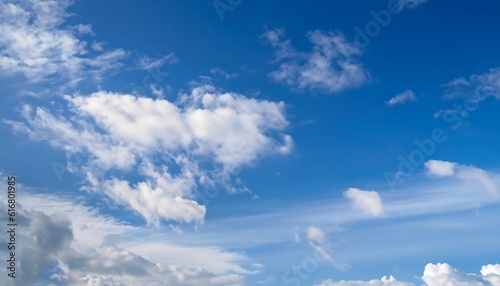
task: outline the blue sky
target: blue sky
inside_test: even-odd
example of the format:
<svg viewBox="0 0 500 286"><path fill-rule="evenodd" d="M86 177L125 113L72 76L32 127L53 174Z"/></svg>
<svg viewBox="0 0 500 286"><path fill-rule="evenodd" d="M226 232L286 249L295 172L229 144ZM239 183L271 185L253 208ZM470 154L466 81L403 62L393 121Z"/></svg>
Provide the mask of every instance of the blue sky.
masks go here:
<svg viewBox="0 0 500 286"><path fill-rule="evenodd" d="M18 278L5 280L10 285L350 285L500 285L499 245L500 167L497 162L500 86L499 19L500 3L495 1L407 0L269 1L227 0L122 2L118 1L23 0L0 2L0 133L0 169L2 185L7 186L7 175L15 175L18 183ZM6 192L1 193L2 221L6 222ZM7 256L7 236L0 237L0 253ZM2 267L2 282L8 276Z"/></svg>

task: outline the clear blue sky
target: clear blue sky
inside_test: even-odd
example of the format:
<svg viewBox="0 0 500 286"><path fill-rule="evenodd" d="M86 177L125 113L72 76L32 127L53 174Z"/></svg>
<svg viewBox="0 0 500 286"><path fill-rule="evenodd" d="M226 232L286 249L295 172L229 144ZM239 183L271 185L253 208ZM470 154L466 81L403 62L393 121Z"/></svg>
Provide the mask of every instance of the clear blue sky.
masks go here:
<svg viewBox="0 0 500 286"><path fill-rule="evenodd" d="M498 1L405 0L271 1L250 0L146 1L116 1L24 0L0 2L0 133L0 170L4 187L8 174L18 177L19 262L17 285L174 285L439 285L476 282L480 285L500 285L499 237L500 175L499 155L500 89L500 22ZM7 236L0 237L0 255L7 255ZM5 211L7 199L3 191L1 207ZM2 281L9 274L2 266Z"/></svg>

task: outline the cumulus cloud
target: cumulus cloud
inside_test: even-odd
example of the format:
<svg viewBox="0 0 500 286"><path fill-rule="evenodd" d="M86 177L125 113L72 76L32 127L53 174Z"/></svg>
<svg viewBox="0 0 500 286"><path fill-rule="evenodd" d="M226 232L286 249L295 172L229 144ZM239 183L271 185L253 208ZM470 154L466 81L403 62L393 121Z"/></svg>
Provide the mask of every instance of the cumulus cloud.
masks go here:
<svg viewBox="0 0 500 286"><path fill-rule="evenodd" d="M466 273L458 269L454 268L450 265L446 263L440 263L434 264L430 263L425 266L424 275L423 273L422 280L429 286L458 285L477 286L496 285L500 285L500 265L492 265L482 266L481 275L476 274Z"/></svg>
<svg viewBox="0 0 500 286"><path fill-rule="evenodd" d="M385 103L389 106L393 106L397 104L402 104L409 101L416 101L417 99L413 91L411 90L405 90L404 92L400 93L393 97L388 101Z"/></svg>
<svg viewBox="0 0 500 286"><path fill-rule="evenodd" d="M425 266L424 275L420 278L425 282L425 286L496 286L500 285L500 265L496 264L494 265L490 264L482 267L481 274L467 273L453 267L446 263L440 263L434 264L430 263ZM381 280L359 281L337 281L327 280L319 284L315 286L411 286L416 284L398 281L392 276L384 276Z"/></svg>
<svg viewBox="0 0 500 286"><path fill-rule="evenodd" d="M37 82L44 80L62 80L75 83L85 79L100 80L105 72L116 69L121 66L120 60L126 56L126 52L120 49L105 51L88 50L86 42L77 37L92 34L91 26L79 24L75 26L65 26L64 23L69 14L66 10L73 2L69 0L51 0L35 1L23 0L21 1L1 1L0 6L0 71L5 74L12 75L22 74L30 81Z"/></svg>
<svg viewBox="0 0 500 286"><path fill-rule="evenodd" d="M363 66L356 58L363 53L356 46L345 38L343 34L336 32L311 31L306 35L313 46L312 52L304 52L295 50L289 39L285 39L285 31L280 29L266 31L261 37L267 41L275 50L276 57L275 61L279 66L278 70L271 72L270 77L274 80L299 91L307 90L314 91L320 91L330 93L338 93L345 90L358 87L370 81L370 74L365 70Z"/></svg>
<svg viewBox="0 0 500 286"><path fill-rule="evenodd" d="M457 178L463 180L467 182L472 182L477 183L492 194L498 194L498 180L495 175L476 167L463 165L457 163L445 161L437 160L430 160L424 163L427 170L427 175L433 177L452 177Z"/></svg>
<svg viewBox="0 0 500 286"><path fill-rule="evenodd" d="M381 199L379 195L376 191L366 191L355 188L349 188L345 193L344 191L344 196L350 200L351 200L355 207L360 210L364 213L373 216L381 216L384 212L384 207Z"/></svg>
<svg viewBox="0 0 500 286"><path fill-rule="evenodd" d="M455 172L456 163L448 162L449 161L434 160L430 160L426 162L425 161L424 165L427 169L427 174L428 176L441 177L445 177L452 176L456 173Z"/></svg>
<svg viewBox="0 0 500 286"><path fill-rule="evenodd" d="M289 125L285 117L284 103L252 99L236 93L223 93L211 86L195 87L190 93L181 94L177 104L164 99L157 99L100 91L87 96L66 96L71 116L56 115L44 108L25 106L22 112L25 121L5 121L17 131L28 134L31 139L46 141L53 146L70 154L85 154L88 159L80 170L88 179L88 190L104 193L118 204L127 206L139 213L150 223L157 225L163 219L189 223L202 222L206 211L205 207L196 202L195 189L224 187L230 191L239 191L228 184L229 176L243 166L251 164L263 156L273 154L286 154L292 149L293 139L282 131ZM134 183L107 175L110 171L129 172L133 170L143 178Z"/></svg>

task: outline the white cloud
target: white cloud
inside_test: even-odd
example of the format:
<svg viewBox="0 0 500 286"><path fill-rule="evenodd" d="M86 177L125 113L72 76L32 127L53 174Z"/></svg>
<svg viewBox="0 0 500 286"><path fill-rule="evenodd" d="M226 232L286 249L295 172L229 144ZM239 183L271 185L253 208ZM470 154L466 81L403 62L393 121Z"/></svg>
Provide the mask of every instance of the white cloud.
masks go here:
<svg viewBox="0 0 500 286"><path fill-rule="evenodd" d="M471 99L476 102L482 101L491 96L495 97L496 99L500 100L500 67L490 69L488 72L480 74L472 74L468 80L462 77L455 79L444 86L448 89L445 92L445 97L449 98L466 97Z"/></svg>
<svg viewBox="0 0 500 286"><path fill-rule="evenodd" d="M276 51L276 63L279 63L279 69L270 73L270 77L274 80L282 83L298 91L302 91L307 89L313 91L317 90L332 93L337 93L349 89L358 87L370 81L370 75L356 59L362 52L352 43L345 39L344 35L338 32L333 32L311 31L307 35L314 48L311 52L301 52L294 49L290 41L284 39L285 34L284 30L267 30L261 37L265 39Z"/></svg>
<svg viewBox="0 0 500 286"><path fill-rule="evenodd" d="M0 71L5 74L13 75L22 74L29 80L33 82L39 82L43 80L62 80L75 83L83 79L89 79L100 80L105 72L116 69L121 66L120 61L126 56L126 52L119 49L96 53L87 49L87 42L81 40L76 36L92 34L91 26L79 24L73 27L63 25L69 14L65 11L73 2L68 0L55 0L33 1L23 0L21 1L4 1L0 3Z"/></svg>
<svg viewBox="0 0 500 286"><path fill-rule="evenodd" d="M409 101L416 101L417 99L413 91L411 90L406 90L403 92L398 94L392 98L388 101L385 103L389 106L393 106L397 104L402 104Z"/></svg>
<svg viewBox="0 0 500 286"><path fill-rule="evenodd" d="M444 93L444 98L448 99L465 98L462 104L455 104L453 109L446 109L437 111L434 115L434 118L438 118L443 117L447 121L456 123L455 128L461 125L465 119L469 117L471 111L477 110L479 103L490 97L493 97L500 101L500 67L497 67L481 74L472 74L469 79L463 77L459 77L444 85L446 89Z"/></svg>
<svg viewBox="0 0 500 286"><path fill-rule="evenodd" d="M426 162L425 161L424 165L427 169L427 175L429 176L442 177L447 177L452 176L456 173L455 172L456 163L448 162L449 161L434 160L430 160Z"/></svg>
<svg viewBox="0 0 500 286"><path fill-rule="evenodd" d="M382 277L380 280L360 281L339 281L335 282L331 280L327 280L319 284L314 285L317 286L414 286L414 284L412 283L403 282L397 281L392 275L388 277L386 276Z"/></svg>
<svg viewBox="0 0 500 286"><path fill-rule="evenodd" d="M434 264L430 263L425 266L424 275L420 278L425 282L425 286L496 286L500 285L500 265L496 264L494 265L490 264L482 267L481 275L470 273L466 273L453 267L446 263L440 263ZM315 286L411 286L416 284L398 281L392 276L384 276L381 280L359 281L340 281L336 282L331 280L327 280Z"/></svg>
<svg viewBox="0 0 500 286"><path fill-rule="evenodd" d="M483 286L492 285L496 286L500 285L500 278L499 265L491 265L483 266L481 271L482 275L467 273L453 267L446 263L440 263L434 264L430 263L425 266L424 274L421 279L429 286L437 286L450 285L457 286L461 285L466 286Z"/></svg>
<svg viewBox="0 0 500 286"><path fill-rule="evenodd" d="M17 131L28 134L31 139L45 141L69 154L88 154L88 159L81 170L90 183L87 189L97 192L103 192L118 204L127 206L139 213L150 223L158 225L161 219L192 223L202 223L206 211L205 207L197 203L194 191L200 188L217 188L217 184L233 192L239 191L228 184L230 175L243 166L253 163L264 155L289 153L294 143L290 136L282 133L288 124L284 111L284 104L248 98L235 93L223 93L210 86L195 87L190 93L180 95L179 102L175 104L164 99L155 99L102 91L86 96L66 96L72 115L67 118L54 114L39 106L35 111L26 105L22 112L25 122L5 121ZM142 178L134 183L105 174L110 170L128 172L134 170Z"/></svg>
<svg viewBox="0 0 500 286"><path fill-rule="evenodd" d="M355 207L362 211L363 213L374 216L381 216L384 212L384 207L381 199L379 195L376 191L366 191L355 188L349 188L345 193L344 191L344 196L352 201Z"/></svg>
<svg viewBox="0 0 500 286"><path fill-rule="evenodd" d="M424 163L424 165L427 169L427 174L432 177L454 177L463 180L467 182L473 182L478 183L485 189L491 193L497 195L499 194L498 181L494 175L476 167L472 166L461 165L456 163L446 161L434 160L430 160Z"/></svg>

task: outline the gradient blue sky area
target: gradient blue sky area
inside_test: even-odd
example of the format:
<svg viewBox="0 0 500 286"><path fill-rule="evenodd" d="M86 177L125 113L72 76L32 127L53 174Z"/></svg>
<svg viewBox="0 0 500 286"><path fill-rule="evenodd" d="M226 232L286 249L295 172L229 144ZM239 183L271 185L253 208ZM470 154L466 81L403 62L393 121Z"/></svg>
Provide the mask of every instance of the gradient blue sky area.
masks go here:
<svg viewBox="0 0 500 286"><path fill-rule="evenodd" d="M0 0L0 173L5 187L7 174L18 177L19 259L18 278L9 280L4 266L0 272L7 285L429 285L500 285L500 167L499 163L500 81L500 1L403 0L271 1L254 0L142 1ZM0 238L1 256L7 255L6 235ZM6 192L2 192L0 206L5 214Z"/></svg>

